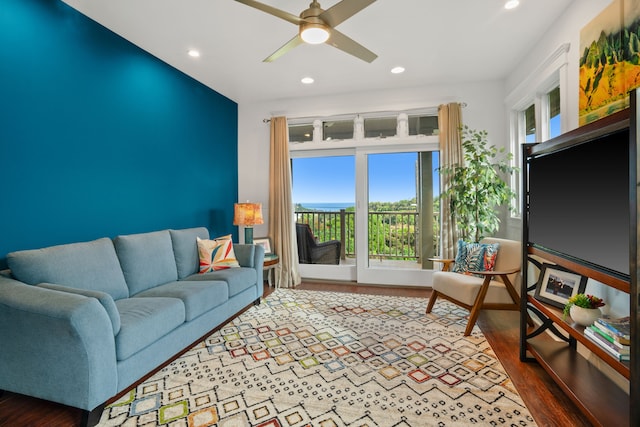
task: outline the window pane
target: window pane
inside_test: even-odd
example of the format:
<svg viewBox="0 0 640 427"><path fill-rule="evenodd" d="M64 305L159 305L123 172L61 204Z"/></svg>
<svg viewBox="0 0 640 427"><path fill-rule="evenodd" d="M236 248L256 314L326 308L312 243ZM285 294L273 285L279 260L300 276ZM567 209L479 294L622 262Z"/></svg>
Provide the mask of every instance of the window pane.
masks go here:
<svg viewBox="0 0 640 427"><path fill-rule="evenodd" d="M436 203L439 193L438 152L415 153L404 153L368 154L368 195L369 205L368 218L369 266L403 268L432 268L431 264L426 265L423 261L436 254L439 243L439 217Z"/></svg>
<svg viewBox="0 0 640 427"><path fill-rule="evenodd" d="M549 103L550 119L560 114L560 90L559 86L552 90L547 94L549 99Z"/></svg>
<svg viewBox="0 0 640 427"><path fill-rule="evenodd" d="M415 206L417 194L416 186L417 176L417 153L370 154L368 158L368 170L369 196L370 210L387 210L394 203L394 209L409 210L415 210ZM407 203L397 203L403 201Z"/></svg>
<svg viewBox="0 0 640 427"><path fill-rule="evenodd" d="M438 116L409 116L409 135L434 135L434 130L438 130Z"/></svg>
<svg viewBox="0 0 640 427"><path fill-rule="evenodd" d="M396 135L397 121L396 116L391 118L374 118L364 119L365 138L386 137L391 137Z"/></svg>
<svg viewBox="0 0 640 427"><path fill-rule="evenodd" d="M312 141L313 137L313 124L304 124L300 125L289 125L289 142L305 142Z"/></svg>
<svg viewBox="0 0 640 427"><path fill-rule="evenodd" d="M344 234L344 252L347 258L355 258L355 156L335 156L333 157L301 158L292 158L292 197L294 205L296 222L308 224L318 242L324 242L332 240L340 240Z"/></svg>
<svg viewBox="0 0 640 427"><path fill-rule="evenodd" d="M347 121L331 121L323 122L323 140L338 140L353 139L353 133L354 123L352 119Z"/></svg>
<svg viewBox="0 0 640 427"><path fill-rule="evenodd" d="M560 105L560 89L561 88L557 87L547 94L549 105L549 137L552 138L561 134L561 129L560 120L561 116Z"/></svg>
<svg viewBox="0 0 640 427"><path fill-rule="evenodd" d="M535 133L536 133L535 112L535 105L533 104L524 111L525 121L525 141L529 143L530 142L536 142L536 138Z"/></svg>

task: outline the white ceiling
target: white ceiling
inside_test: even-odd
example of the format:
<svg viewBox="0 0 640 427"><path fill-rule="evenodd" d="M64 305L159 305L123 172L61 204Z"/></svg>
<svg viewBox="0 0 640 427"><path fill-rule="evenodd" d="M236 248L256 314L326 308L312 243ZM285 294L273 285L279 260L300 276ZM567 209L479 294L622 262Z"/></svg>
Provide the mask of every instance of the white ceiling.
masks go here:
<svg viewBox="0 0 640 427"><path fill-rule="evenodd" d="M379 57L370 64L327 45L301 45L271 64L261 62L298 32L297 26L232 0L63 0L69 5L164 61L238 103L268 101L286 98L397 88L407 88L440 83L472 82L502 79L511 71L573 0L520 0L520 6L512 11L503 8L505 0L379 0L336 27L343 33L376 53ZM262 2L297 15L309 6L310 0L262 0ZM399 75L390 74L390 69L398 65L405 67L407 72ZM303 85L300 81L303 76L312 76L316 82L311 85ZM187 55L188 49L198 49L202 56L194 59ZM338 0L319 1L324 10L330 8Z"/></svg>

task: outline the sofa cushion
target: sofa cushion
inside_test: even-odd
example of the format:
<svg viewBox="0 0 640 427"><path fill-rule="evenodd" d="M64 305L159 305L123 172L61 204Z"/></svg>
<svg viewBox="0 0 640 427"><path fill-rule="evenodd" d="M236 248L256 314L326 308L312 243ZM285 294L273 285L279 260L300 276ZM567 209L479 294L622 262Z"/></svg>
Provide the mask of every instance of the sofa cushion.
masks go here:
<svg viewBox="0 0 640 427"><path fill-rule="evenodd" d="M254 268L241 267L232 269L214 271L202 274L195 274L187 277L183 281L204 281L220 280L225 281L229 288L229 297L232 297L237 294L252 286L255 286L257 282L257 272Z"/></svg>
<svg viewBox="0 0 640 427"><path fill-rule="evenodd" d="M170 234L168 230L153 232L119 236L113 240L131 296L150 288L177 280L177 271Z"/></svg>
<svg viewBox="0 0 640 427"><path fill-rule="evenodd" d="M227 284L223 281L182 281L178 282L173 282L155 287L139 293L134 298L155 297L167 297L176 298L181 299L185 307L185 315L186 321L190 321L204 313L228 300L229 293Z"/></svg>
<svg viewBox="0 0 640 427"><path fill-rule="evenodd" d="M112 324L114 335L117 335L121 326L120 316L114 301L112 297L109 294L99 291L80 289L54 284L46 283L42 283L37 286L63 292L71 293L97 299L100 304L102 305L110 319Z"/></svg>
<svg viewBox="0 0 640 427"><path fill-rule="evenodd" d="M116 305L120 314L121 322L121 328L119 334L115 337L116 343L116 354L117 360L124 360L156 341L185 322L185 307L180 299L172 298L150 298L129 298L116 301Z"/></svg>
<svg viewBox="0 0 640 427"><path fill-rule="evenodd" d="M23 282L33 285L46 282L82 289L99 291L107 293L115 300L129 297L129 291L112 241L106 237L93 241L54 246L41 249L14 252L7 255L7 261L14 277Z"/></svg>
<svg viewBox="0 0 640 427"><path fill-rule="evenodd" d="M234 253L231 235L227 235L213 240L204 240L197 237L197 242L199 257L199 262L200 266L199 271L201 273L240 267Z"/></svg>
<svg viewBox="0 0 640 427"><path fill-rule="evenodd" d="M205 239L209 239L209 233L207 228L203 227L177 230L169 230L171 238L176 265L177 267L178 279L182 279L190 275L198 272L199 268L199 260L198 249L196 241L197 238Z"/></svg>

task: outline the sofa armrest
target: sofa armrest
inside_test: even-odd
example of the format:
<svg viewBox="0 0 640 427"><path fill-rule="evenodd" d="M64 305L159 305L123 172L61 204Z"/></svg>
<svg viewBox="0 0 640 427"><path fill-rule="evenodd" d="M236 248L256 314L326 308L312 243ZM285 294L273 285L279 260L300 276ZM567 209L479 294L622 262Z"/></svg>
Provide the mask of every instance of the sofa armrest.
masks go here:
<svg viewBox="0 0 640 427"><path fill-rule="evenodd" d="M261 245L241 244L234 244L234 251L237 259L239 263L242 267L247 267L256 268L262 270L264 263L264 249Z"/></svg>
<svg viewBox="0 0 640 427"><path fill-rule="evenodd" d="M241 267L255 268L255 250L256 246L248 244L235 244L234 242L233 247L236 258Z"/></svg>
<svg viewBox="0 0 640 427"><path fill-rule="evenodd" d="M18 281L0 276L0 342L2 346L0 353L0 390L5 390L53 401L91 411L117 393L117 373L115 351L115 342L111 320L102 306L95 298L28 285Z"/></svg>
<svg viewBox="0 0 640 427"><path fill-rule="evenodd" d="M257 275L257 284L262 286L263 282L264 254L264 249L261 245L243 244L234 244L234 251L240 266L252 268L256 269ZM262 292L262 287L259 291Z"/></svg>
<svg viewBox="0 0 640 427"><path fill-rule="evenodd" d="M113 329L114 336L117 335L121 327L121 320L120 315L113 299L110 295L104 292L92 290L80 289L54 284L46 283L42 283L37 286L59 291L82 295L88 297L97 299L106 311L111 321Z"/></svg>
<svg viewBox="0 0 640 427"><path fill-rule="evenodd" d="M264 264L264 257L265 251L263 246L258 245L254 245L255 246L254 261L254 265L256 266L257 274L257 283L259 287L259 292L261 296L263 289L263 284L264 278L263 280Z"/></svg>

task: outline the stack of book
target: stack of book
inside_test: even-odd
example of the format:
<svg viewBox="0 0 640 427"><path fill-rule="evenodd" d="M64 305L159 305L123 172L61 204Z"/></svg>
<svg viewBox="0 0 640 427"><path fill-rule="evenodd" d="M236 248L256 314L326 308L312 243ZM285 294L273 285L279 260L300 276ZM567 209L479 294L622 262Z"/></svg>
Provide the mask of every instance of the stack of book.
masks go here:
<svg viewBox="0 0 640 427"><path fill-rule="evenodd" d="M626 317L614 319L602 318L597 319L594 324L586 328L584 332L586 336L613 356L618 360L623 361L628 361L630 357L630 317Z"/></svg>

